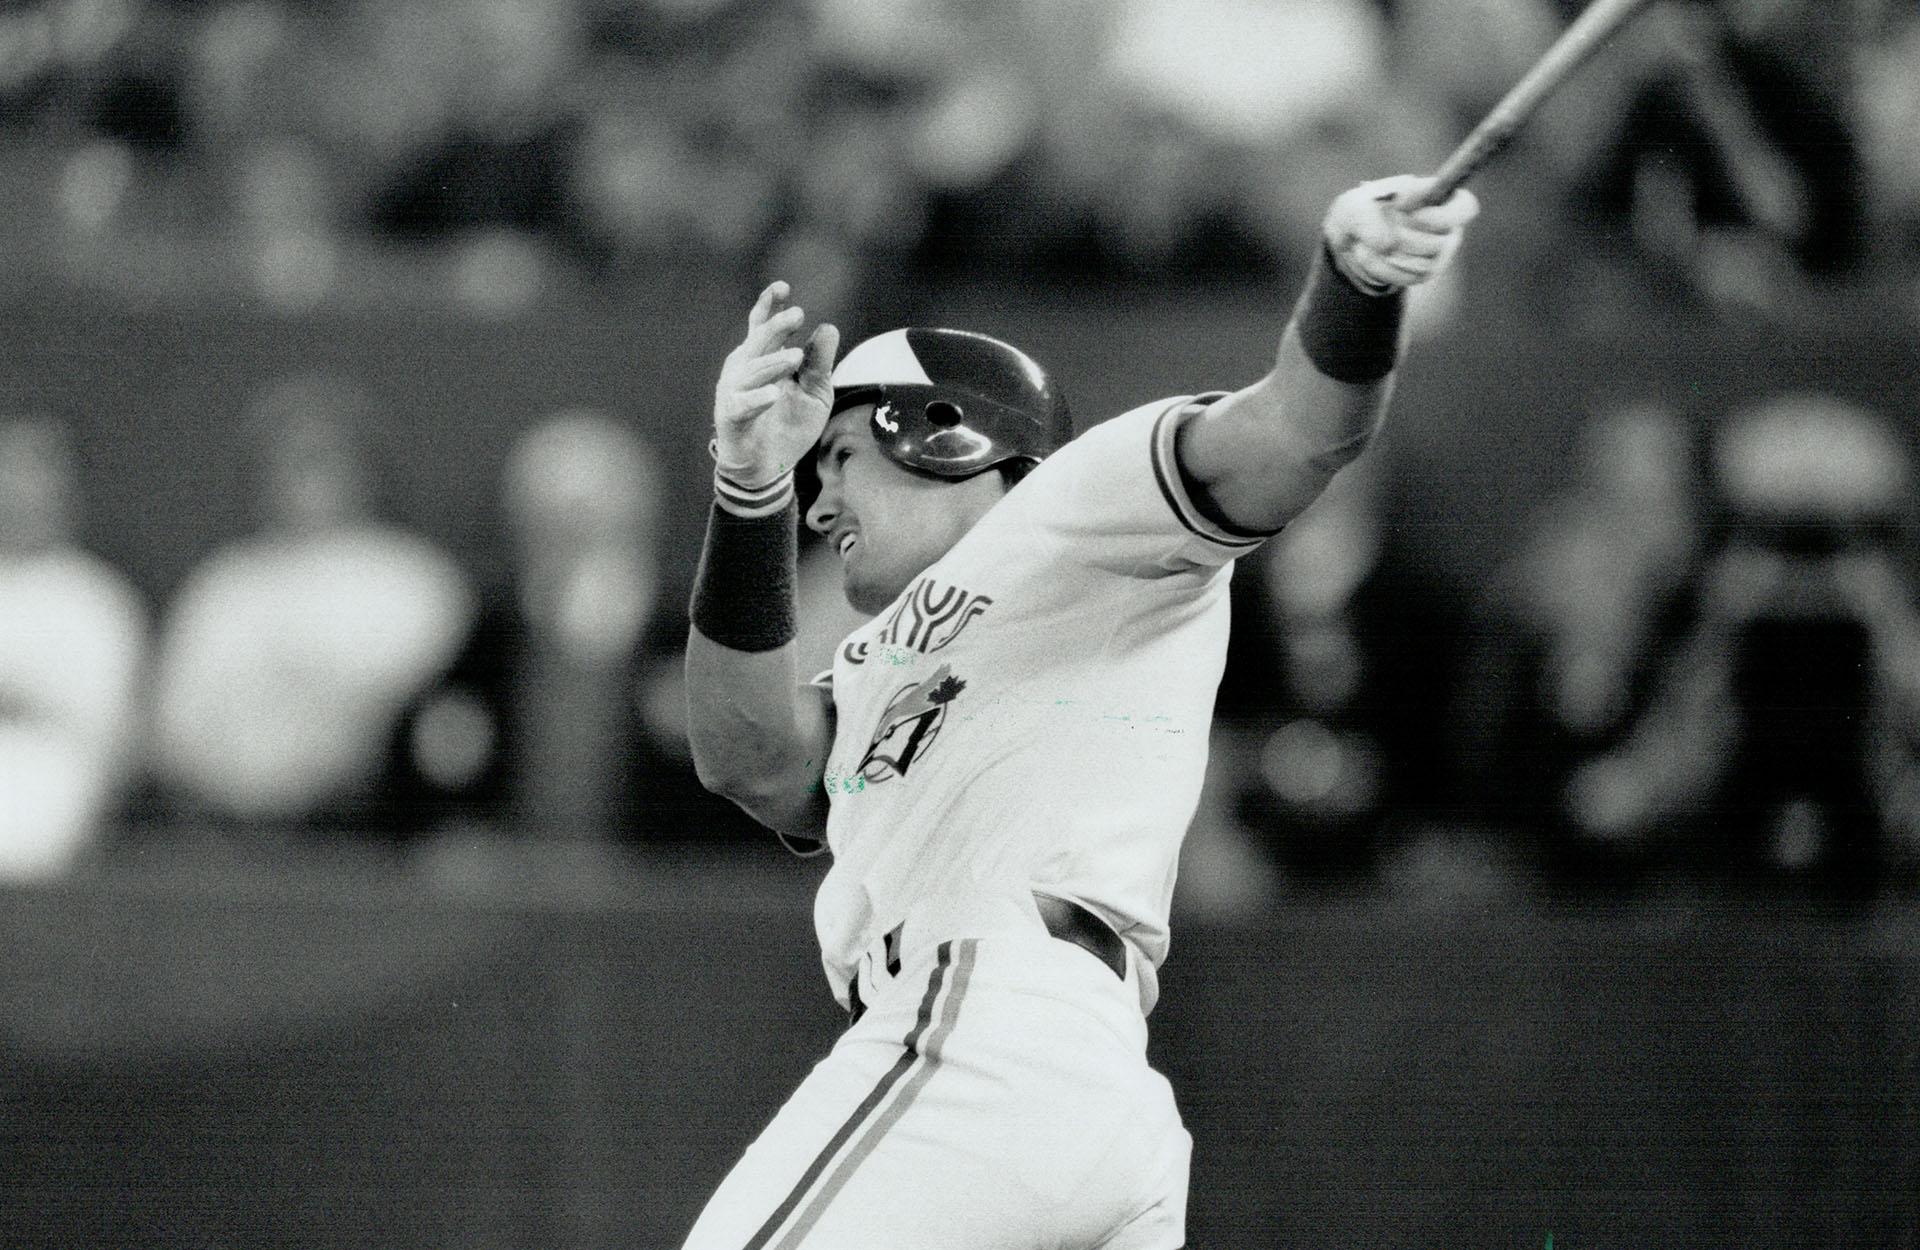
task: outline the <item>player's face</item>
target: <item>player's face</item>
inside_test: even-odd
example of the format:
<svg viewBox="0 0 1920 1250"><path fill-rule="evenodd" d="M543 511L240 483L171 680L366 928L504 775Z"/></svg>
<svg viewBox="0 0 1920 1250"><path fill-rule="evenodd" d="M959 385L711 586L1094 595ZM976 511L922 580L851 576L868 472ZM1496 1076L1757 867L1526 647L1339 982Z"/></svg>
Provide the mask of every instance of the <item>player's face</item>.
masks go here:
<svg viewBox="0 0 1920 1250"><path fill-rule="evenodd" d="M832 416L815 453L821 490L806 514L809 527L825 536L843 563L845 592L850 603L861 612L878 613L911 583L912 579L947 552L1004 493L1001 475L991 472L956 481L919 474L893 461L873 439L870 422L872 404L861 404Z"/></svg>

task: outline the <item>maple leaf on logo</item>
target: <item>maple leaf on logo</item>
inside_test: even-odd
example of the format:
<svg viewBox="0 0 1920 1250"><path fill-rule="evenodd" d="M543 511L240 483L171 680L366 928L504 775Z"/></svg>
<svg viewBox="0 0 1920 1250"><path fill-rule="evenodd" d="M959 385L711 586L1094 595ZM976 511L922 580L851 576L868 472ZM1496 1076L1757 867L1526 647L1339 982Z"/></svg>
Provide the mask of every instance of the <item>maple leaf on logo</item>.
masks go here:
<svg viewBox="0 0 1920 1250"><path fill-rule="evenodd" d="M966 682L956 677L949 676L939 682L931 692L926 696L929 703L936 705L948 703L966 688Z"/></svg>

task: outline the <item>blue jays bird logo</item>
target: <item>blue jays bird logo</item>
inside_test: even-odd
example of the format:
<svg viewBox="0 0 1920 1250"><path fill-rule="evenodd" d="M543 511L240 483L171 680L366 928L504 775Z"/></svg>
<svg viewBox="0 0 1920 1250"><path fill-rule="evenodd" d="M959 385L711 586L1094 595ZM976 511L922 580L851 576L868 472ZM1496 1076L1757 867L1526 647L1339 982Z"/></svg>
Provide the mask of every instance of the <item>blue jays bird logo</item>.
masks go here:
<svg viewBox="0 0 1920 1250"><path fill-rule="evenodd" d="M966 681L953 676L949 665L943 664L925 680L908 684L893 696L880 718L875 736L854 772L871 784L907 774L914 761L933 743L943 725L949 704L966 688Z"/></svg>

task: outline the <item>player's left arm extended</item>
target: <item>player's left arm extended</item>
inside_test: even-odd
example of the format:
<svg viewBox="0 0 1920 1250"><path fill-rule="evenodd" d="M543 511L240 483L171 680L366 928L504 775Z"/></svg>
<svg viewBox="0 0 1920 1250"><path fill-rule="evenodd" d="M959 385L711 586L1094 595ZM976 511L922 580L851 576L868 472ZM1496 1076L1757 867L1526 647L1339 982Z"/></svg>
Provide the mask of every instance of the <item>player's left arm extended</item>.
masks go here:
<svg viewBox="0 0 1920 1250"><path fill-rule="evenodd" d="M1334 199L1323 225L1323 245L1281 338L1273 368L1257 382L1206 407L1178 431L1177 456L1194 501L1219 524L1251 534L1277 531L1315 499L1338 470L1360 454L1384 418L1403 341L1403 312L1407 289L1433 277L1450 262L1479 206L1470 191L1459 190L1437 207L1403 210L1432 180L1413 175L1362 184Z"/></svg>

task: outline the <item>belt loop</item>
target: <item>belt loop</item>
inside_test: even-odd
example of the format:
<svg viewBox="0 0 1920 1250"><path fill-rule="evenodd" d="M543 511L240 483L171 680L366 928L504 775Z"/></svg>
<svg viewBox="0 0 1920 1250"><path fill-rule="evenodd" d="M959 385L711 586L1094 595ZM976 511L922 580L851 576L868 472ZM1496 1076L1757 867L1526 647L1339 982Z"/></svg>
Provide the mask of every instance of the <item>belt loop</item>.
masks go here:
<svg viewBox="0 0 1920 1250"><path fill-rule="evenodd" d="M902 933L904 926L904 920L885 935L883 941L886 970L890 976L897 976L901 968L900 950Z"/></svg>
<svg viewBox="0 0 1920 1250"><path fill-rule="evenodd" d="M857 1023L868 1007L860 995L859 984L863 975L879 981L879 966L883 965L888 979L897 977L901 970L903 922L883 935L878 960L873 949L870 945L856 965L849 983L849 1025Z"/></svg>

